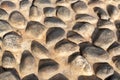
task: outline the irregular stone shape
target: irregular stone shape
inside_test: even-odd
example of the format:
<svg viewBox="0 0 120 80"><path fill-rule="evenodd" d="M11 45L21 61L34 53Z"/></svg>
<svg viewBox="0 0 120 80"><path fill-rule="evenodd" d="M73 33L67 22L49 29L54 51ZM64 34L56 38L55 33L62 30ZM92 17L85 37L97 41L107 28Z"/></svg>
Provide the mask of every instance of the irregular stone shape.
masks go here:
<svg viewBox="0 0 120 80"><path fill-rule="evenodd" d="M77 76L82 75L92 75L93 73L91 65L88 63L86 59L78 54L75 53L75 54L70 55L68 62L70 63L71 67L71 72L77 75ZM81 72L82 72L82 73L81 74Z"/></svg>
<svg viewBox="0 0 120 80"><path fill-rule="evenodd" d="M0 34L2 32L6 32L12 30L12 28L10 24L6 21L4 20L0 20Z"/></svg>
<svg viewBox="0 0 120 80"><path fill-rule="evenodd" d="M61 6L57 8L57 12L56 13L58 17L64 21L67 21L71 19L72 17L71 10L70 12L69 8L62 6Z"/></svg>
<svg viewBox="0 0 120 80"><path fill-rule="evenodd" d="M31 74L35 72L36 65L35 64L35 60L31 53L29 51L25 50L22 54L20 65L20 70L21 74L25 76L26 75L27 75Z"/></svg>
<svg viewBox="0 0 120 80"><path fill-rule="evenodd" d="M94 75L90 76L81 76L77 79L80 80L103 80L99 78Z"/></svg>
<svg viewBox="0 0 120 80"><path fill-rule="evenodd" d="M2 58L2 66L5 68L14 68L16 63L16 62L15 58L10 51L4 51Z"/></svg>
<svg viewBox="0 0 120 80"><path fill-rule="evenodd" d="M33 21L40 21L42 17L41 10L40 12L39 8L33 5L30 7L29 14L29 18ZM39 16L39 17L38 18L38 16Z"/></svg>
<svg viewBox="0 0 120 80"><path fill-rule="evenodd" d="M85 40L81 35L76 32L72 31L70 31L67 33L67 37L69 40L78 44L84 42Z"/></svg>
<svg viewBox="0 0 120 80"><path fill-rule="evenodd" d="M84 12L87 8L87 6L85 2L81 1L76 1L78 2L73 3L71 6L73 10L77 13L79 13Z"/></svg>
<svg viewBox="0 0 120 80"><path fill-rule="evenodd" d="M95 72L96 76L97 76L102 79L104 79L114 74L114 71L112 67L107 63L99 63L95 65L97 65L97 66L95 70Z"/></svg>
<svg viewBox="0 0 120 80"><path fill-rule="evenodd" d="M116 39L115 33L111 30L107 29L102 29L97 32L99 33L95 35L97 36L95 41L94 42L95 45L100 47L106 50Z"/></svg>
<svg viewBox="0 0 120 80"><path fill-rule="evenodd" d="M39 38L42 33L44 32L45 28L45 26L40 23L36 21L31 21L29 22L28 23L26 28L26 32L31 36L31 35L35 37L35 38Z"/></svg>
<svg viewBox="0 0 120 80"><path fill-rule="evenodd" d="M9 1L3 1L0 6L2 8L7 11L10 11L16 8L16 6L13 2Z"/></svg>
<svg viewBox="0 0 120 80"><path fill-rule="evenodd" d="M100 7L96 7L95 6L94 11L100 19L104 19L108 20L109 19L109 15L101 8Z"/></svg>
<svg viewBox="0 0 120 80"><path fill-rule="evenodd" d="M6 46L6 49L11 51L11 50L15 51L21 48L22 37L17 33L12 31L13 32L6 33L3 37L3 44L5 48Z"/></svg>
<svg viewBox="0 0 120 80"><path fill-rule="evenodd" d="M59 73L55 75L48 80L68 80L68 78L66 78L63 74Z"/></svg>
<svg viewBox="0 0 120 80"><path fill-rule="evenodd" d="M49 17L56 16L56 9L52 7L46 7L45 6L44 11L45 16Z"/></svg>
<svg viewBox="0 0 120 80"><path fill-rule="evenodd" d="M14 11L10 14L9 18L9 22L13 25L13 27L20 29L24 29L25 28L26 20L24 16L19 12L18 11Z"/></svg>
<svg viewBox="0 0 120 80"><path fill-rule="evenodd" d="M93 33L95 28L94 25L90 24L92 23L84 22L77 22L73 27L73 31L76 31L77 32L86 39L88 39L92 36L92 32Z"/></svg>
<svg viewBox="0 0 120 80"><path fill-rule="evenodd" d="M0 8L0 19L5 20L3 19L7 19L8 15L8 14L5 10Z"/></svg>
<svg viewBox="0 0 120 80"><path fill-rule="evenodd" d="M34 56L38 57L39 58L45 58L49 55L49 51L41 44L38 42L34 40L33 40L31 44L31 50Z"/></svg>
<svg viewBox="0 0 120 80"><path fill-rule="evenodd" d="M114 57L113 58L113 62L114 62L117 69L120 70L120 56L116 56Z"/></svg>
<svg viewBox="0 0 120 80"><path fill-rule="evenodd" d="M59 40L64 36L65 32L62 28L56 27L51 27L53 28L49 28L46 35L46 43L54 42L52 43L54 43Z"/></svg>
<svg viewBox="0 0 120 80"><path fill-rule="evenodd" d="M116 19L117 19L119 15L119 11L116 6L112 5L108 5L107 8L108 13L111 18Z"/></svg>
<svg viewBox="0 0 120 80"><path fill-rule="evenodd" d="M120 55L120 45L116 45L118 46L115 46L108 50L108 52L109 52L111 56L116 56Z"/></svg>
<svg viewBox="0 0 120 80"><path fill-rule="evenodd" d="M14 72L8 71L6 72L4 72L0 74L0 80L20 80L20 79Z"/></svg>
<svg viewBox="0 0 120 80"><path fill-rule="evenodd" d="M29 6L30 2L29 0L21 0L19 6L20 4L20 8L24 8Z"/></svg>
<svg viewBox="0 0 120 80"><path fill-rule="evenodd" d="M47 80L56 74L56 73L59 68L59 64L53 60L51 59L41 59L39 62L39 66L38 70L39 76L40 74L43 79L47 79Z"/></svg>
<svg viewBox="0 0 120 80"><path fill-rule="evenodd" d="M99 20L97 18L91 15L87 14L77 14L75 17L76 20L82 22L80 21L84 22L95 23Z"/></svg>
<svg viewBox="0 0 120 80"><path fill-rule="evenodd" d="M34 5L38 7L42 7L46 6L51 5L51 0L34 0Z"/></svg>
<svg viewBox="0 0 120 80"><path fill-rule="evenodd" d="M79 46L78 48L77 44L75 44L75 43L70 41L66 39L64 39L62 40L57 43L56 44L54 48L56 52L57 53L61 53L56 55L67 56L71 54L71 53L76 51L79 50Z"/></svg>
<svg viewBox="0 0 120 80"><path fill-rule="evenodd" d="M55 26L59 27L66 28L67 26L62 20L56 17L46 17L44 21L44 24L48 27L57 27Z"/></svg>
<svg viewBox="0 0 120 80"><path fill-rule="evenodd" d="M93 46L89 46L85 48L82 53L83 53L83 55L88 61L93 62L106 62L109 58L109 54L104 50L100 48Z"/></svg>
<svg viewBox="0 0 120 80"><path fill-rule="evenodd" d="M102 29L106 28L114 31L115 29L116 31L116 28L114 24L115 23L110 22L112 21L106 20L100 19L99 21L98 19L97 26L99 28L104 28Z"/></svg>
<svg viewBox="0 0 120 80"><path fill-rule="evenodd" d="M26 76L21 80L39 80L35 74L31 74Z"/></svg>

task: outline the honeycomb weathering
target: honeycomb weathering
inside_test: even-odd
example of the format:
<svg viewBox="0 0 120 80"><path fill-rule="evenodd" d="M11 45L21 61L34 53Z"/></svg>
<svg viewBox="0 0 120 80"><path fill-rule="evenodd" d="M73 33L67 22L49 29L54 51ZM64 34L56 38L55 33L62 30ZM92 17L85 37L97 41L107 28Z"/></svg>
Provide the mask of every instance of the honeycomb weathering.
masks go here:
<svg viewBox="0 0 120 80"><path fill-rule="evenodd" d="M120 80L120 0L0 0L0 80L58 80Z"/></svg>

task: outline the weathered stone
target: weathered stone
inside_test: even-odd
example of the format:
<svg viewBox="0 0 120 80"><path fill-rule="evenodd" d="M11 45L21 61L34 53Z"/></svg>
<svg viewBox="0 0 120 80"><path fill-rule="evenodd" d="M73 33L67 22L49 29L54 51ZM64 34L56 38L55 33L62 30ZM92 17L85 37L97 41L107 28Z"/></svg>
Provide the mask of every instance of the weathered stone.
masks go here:
<svg viewBox="0 0 120 80"><path fill-rule="evenodd" d="M63 74L59 73L55 75L48 80L68 80L68 78L66 78Z"/></svg>
<svg viewBox="0 0 120 80"><path fill-rule="evenodd" d="M83 55L88 61L93 62L106 62L109 58L109 54L104 50L100 48L93 46L89 46L85 48L82 53Z"/></svg>
<svg viewBox="0 0 120 80"><path fill-rule="evenodd" d="M24 16L19 12L18 11L14 11L10 14L9 18L9 22L13 25L12 26L19 29L24 29L26 24L26 20Z"/></svg>
<svg viewBox="0 0 120 80"><path fill-rule="evenodd" d="M35 37L35 38L39 38L44 31L45 30L45 26L40 23L36 21L31 21L29 22L28 23L26 29L26 34L27 32L29 36L30 35L31 37L31 35Z"/></svg>
<svg viewBox="0 0 120 80"><path fill-rule="evenodd" d="M15 51L21 48L22 37L17 33L12 31L13 32L6 33L3 37L3 42L4 48L5 46L7 50L10 50Z"/></svg>
<svg viewBox="0 0 120 80"><path fill-rule="evenodd" d="M49 55L49 51L41 44L38 42L34 40L33 40L31 44L31 50L34 56L39 58L42 59L40 58L45 58Z"/></svg>
<svg viewBox="0 0 120 80"><path fill-rule="evenodd" d="M34 57L32 55L29 51L25 50L22 54L21 60L20 63L20 70L21 74L25 76L31 74L35 72L35 70L36 66Z"/></svg>
<svg viewBox="0 0 120 80"><path fill-rule="evenodd" d="M46 7L45 6L44 11L45 16L49 17L56 16L56 9L52 7Z"/></svg>
<svg viewBox="0 0 120 80"><path fill-rule="evenodd" d="M85 2L81 1L78 1L76 2L71 5L73 10L77 13L79 13L84 12L87 8L87 6Z"/></svg>
<svg viewBox="0 0 120 80"><path fill-rule="evenodd" d="M76 32L72 31L70 31L67 33L67 37L69 40L78 44L84 42L85 40L81 35Z"/></svg>
<svg viewBox="0 0 120 80"><path fill-rule="evenodd" d="M96 76L97 76L102 79L104 79L114 74L114 71L112 67L107 63L99 63L95 65L97 65L97 66L95 70L95 72Z"/></svg>
<svg viewBox="0 0 120 80"><path fill-rule="evenodd" d="M116 39L115 33L111 30L107 29L102 29L98 31L98 34L96 34L96 40L94 42L95 45L100 47L106 50Z"/></svg>
<svg viewBox="0 0 120 80"><path fill-rule="evenodd" d="M8 14L5 10L0 8L0 19L5 20L8 18Z"/></svg>
<svg viewBox="0 0 120 80"><path fill-rule="evenodd" d="M31 74L26 76L21 80L39 80L35 74Z"/></svg>
<svg viewBox="0 0 120 80"><path fill-rule="evenodd" d="M81 76L77 79L80 80L103 80L99 78L94 75L90 76Z"/></svg>
<svg viewBox="0 0 120 80"><path fill-rule="evenodd" d="M59 27L66 28L67 26L62 20L56 17L46 17L44 21L44 24L48 27L57 27L55 26Z"/></svg>
<svg viewBox="0 0 120 80"><path fill-rule="evenodd" d="M14 68L16 63L16 62L15 58L10 51L4 51L2 58L2 66L5 68Z"/></svg>
<svg viewBox="0 0 120 80"><path fill-rule="evenodd" d="M51 27L53 28L49 28L46 35L46 43L50 43L51 42L55 43L56 42L62 38L64 36L65 32L62 28L56 27Z"/></svg>
<svg viewBox="0 0 120 80"><path fill-rule="evenodd" d="M58 7L57 12L56 12L58 17L64 21L67 21L71 19L72 17L71 10L70 12L69 8L63 6L59 6L61 7Z"/></svg>
<svg viewBox="0 0 120 80"><path fill-rule="evenodd" d="M70 41L66 39L64 39L60 41L54 46L56 47L54 47L57 54L58 55L65 56L72 55L70 54L79 50L79 46L78 48L77 44L75 44L75 43ZM58 54L59 53L61 54Z"/></svg>

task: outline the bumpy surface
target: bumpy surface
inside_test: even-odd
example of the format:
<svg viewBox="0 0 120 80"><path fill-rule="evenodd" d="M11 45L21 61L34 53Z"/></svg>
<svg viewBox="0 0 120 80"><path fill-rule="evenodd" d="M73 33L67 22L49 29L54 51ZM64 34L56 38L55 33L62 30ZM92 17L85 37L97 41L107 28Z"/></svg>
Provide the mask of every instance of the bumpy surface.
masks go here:
<svg viewBox="0 0 120 80"><path fill-rule="evenodd" d="M0 80L120 80L120 0L0 0Z"/></svg>

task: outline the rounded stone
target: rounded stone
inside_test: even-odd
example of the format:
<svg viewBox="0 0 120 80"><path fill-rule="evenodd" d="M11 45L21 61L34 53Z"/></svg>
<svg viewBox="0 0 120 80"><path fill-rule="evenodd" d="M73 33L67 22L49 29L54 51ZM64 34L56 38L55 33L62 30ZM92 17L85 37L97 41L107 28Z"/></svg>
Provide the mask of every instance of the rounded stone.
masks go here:
<svg viewBox="0 0 120 80"><path fill-rule="evenodd" d="M0 6L1 8L7 11L11 11L16 8L15 2L14 4L12 1L3 1Z"/></svg>
<svg viewBox="0 0 120 80"><path fill-rule="evenodd" d="M56 44L54 48L56 52L57 53L61 53L56 55L66 56L70 55L70 54L79 50L79 48L77 44L73 42L66 39L64 39L62 40L57 43Z"/></svg>
<svg viewBox="0 0 120 80"><path fill-rule="evenodd" d="M42 79L47 79L47 80L56 74L58 69L59 69L59 64L55 61L51 59L41 59L39 62L38 74L41 75Z"/></svg>
<svg viewBox="0 0 120 80"><path fill-rule="evenodd" d="M2 66L5 68L14 68L16 63L16 62L15 58L10 51L4 51L2 58Z"/></svg>
<svg viewBox="0 0 120 80"><path fill-rule="evenodd" d="M116 39L115 33L111 30L109 29L100 29L98 32L98 34L96 34L96 40L94 42L95 45L100 47L106 50Z"/></svg>
<svg viewBox="0 0 120 80"><path fill-rule="evenodd" d="M108 52L109 52L111 56L116 56L120 55L120 45L116 45L118 46L115 46L108 50Z"/></svg>
<svg viewBox="0 0 120 80"><path fill-rule="evenodd" d="M30 74L26 76L21 80L39 80L35 74Z"/></svg>
<svg viewBox="0 0 120 80"><path fill-rule="evenodd" d="M12 26L6 21L4 20L0 20L0 33L10 31L12 30Z"/></svg>
<svg viewBox="0 0 120 80"><path fill-rule="evenodd" d="M52 7L46 7L45 6L44 11L45 16L49 17L56 16L56 9Z"/></svg>
<svg viewBox="0 0 120 80"><path fill-rule="evenodd" d="M59 73L55 75L48 80L68 80L68 78L66 78L63 74Z"/></svg>
<svg viewBox="0 0 120 80"><path fill-rule="evenodd" d="M6 33L3 37L3 42L4 48L5 46L7 50L10 50L15 51L21 48L22 37L17 33L12 31L13 32Z"/></svg>
<svg viewBox="0 0 120 80"><path fill-rule="evenodd" d="M97 22L99 20L97 18L91 15L87 14L77 14L75 17L76 20L82 22L88 22L93 24Z"/></svg>
<svg viewBox="0 0 120 80"><path fill-rule="evenodd" d="M47 58L48 54L49 56L49 51L40 43L34 40L33 40L31 44L31 50L34 56L41 59L42 58Z"/></svg>
<svg viewBox="0 0 120 80"><path fill-rule="evenodd" d="M35 21L40 21L42 17L42 14L40 10L37 6L32 5L30 8L29 12L29 16L30 20ZM38 18L38 16L39 16L39 17Z"/></svg>
<svg viewBox="0 0 120 80"><path fill-rule="evenodd" d="M5 20L8 18L8 14L5 10L0 8L0 19Z"/></svg>
<svg viewBox="0 0 120 80"><path fill-rule="evenodd" d="M36 38L39 38L44 31L45 30L45 26L40 23L36 21L31 21L27 23L26 32L27 34L31 36L31 35Z"/></svg>
<svg viewBox="0 0 120 80"><path fill-rule="evenodd" d="M56 13L58 17L64 21L67 21L71 19L72 15L71 16L71 11L69 10L70 9L64 6L59 6L57 9Z"/></svg>
<svg viewBox="0 0 120 80"><path fill-rule="evenodd" d="M19 6L20 4L20 8L24 8L29 6L30 5L30 1L28 0L21 0Z"/></svg>
<svg viewBox="0 0 120 80"><path fill-rule="evenodd" d="M91 62L106 62L109 58L109 54L104 50L98 47L93 46L89 46L85 48L82 53L85 58Z"/></svg>
<svg viewBox="0 0 120 80"><path fill-rule="evenodd" d="M67 26L62 20L56 17L46 17L44 21L44 24L48 27L55 27L58 26L56 27L66 28Z"/></svg>
<svg viewBox="0 0 120 80"><path fill-rule="evenodd" d="M95 69L95 72L96 76L97 76L102 79L104 79L114 74L114 71L112 67L107 63L97 63L99 64L95 64L97 65Z"/></svg>
<svg viewBox="0 0 120 80"><path fill-rule="evenodd" d="M69 40L78 44L84 42L85 40L81 35L76 32L72 31L69 31L67 34L67 36L68 40Z"/></svg>
<svg viewBox="0 0 120 80"><path fill-rule="evenodd" d="M34 73L36 68L35 61L35 60L31 53L27 50L23 51L20 63L20 73L25 76L30 74Z"/></svg>
<svg viewBox="0 0 120 80"><path fill-rule="evenodd" d="M105 10L99 7L95 7L94 10L94 11L100 19L104 19L108 20L109 19L109 15L105 12Z"/></svg>
<svg viewBox="0 0 120 80"><path fill-rule="evenodd" d="M62 38L64 36L65 32L62 28L56 27L51 27L53 28L49 28L46 35L46 43L50 43L51 42L55 43L56 42Z"/></svg>
<svg viewBox="0 0 120 80"><path fill-rule="evenodd" d="M73 27L73 31L77 32L86 39L88 39L92 36L92 32L93 33L95 29L94 25L90 24L92 23L84 22L79 22L75 23L75 25Z"/></svg>
<svg viewBox="0 0 120 80"><path fill-rule="evenodd" d="M26 20L24 16L18 11L14 11L10 14L9 19L9 21L13 27L17 28L18 29L24 29L26 24Z"/></svg>
<svg viewBox="0 0 120 80"><path fill-rule="evenodd" d="M71 6L73 10L77 13L79 13L84 12L87 8L87 6L85 2L81 1L78 1L74 3L73 2Z"/></svg>

